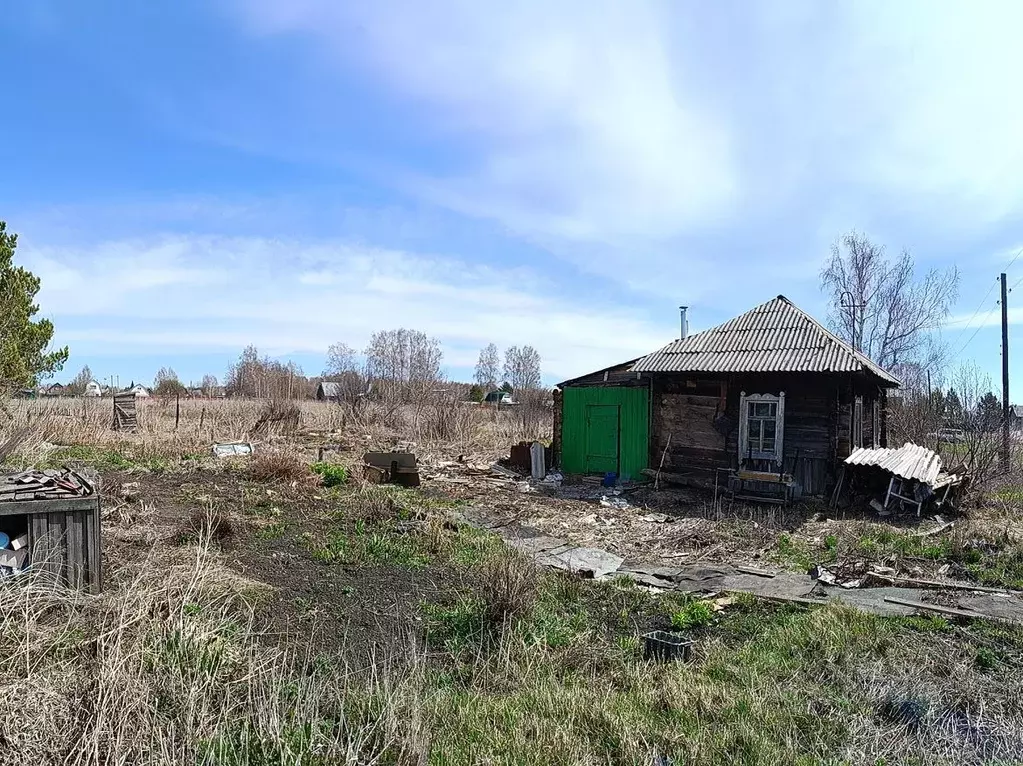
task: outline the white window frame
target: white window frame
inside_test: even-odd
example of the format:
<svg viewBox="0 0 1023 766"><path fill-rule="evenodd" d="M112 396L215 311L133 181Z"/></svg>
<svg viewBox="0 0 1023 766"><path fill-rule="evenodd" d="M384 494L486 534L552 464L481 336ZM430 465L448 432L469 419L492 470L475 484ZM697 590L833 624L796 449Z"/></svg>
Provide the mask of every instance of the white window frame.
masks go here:
<svg viewBox="0 0 1023 766"><path fill-rule="evenodd" d="M743 391L740 395L740 414L738 447L740 464L751 456L748 450L749 428L748 403L772 403L776 404L775 448L773 453L763 452L754 452L751 458L761 460L773 460L782 466L784 443L784 415L785 391L781 391L778 395L768 394L754 394L748 395Z"/></svg>
<svg viewBox="0 0 1023 766"><path fill-rule="evenodd" d="M852 445L854 449L863 447L863 425L864 417L863 406L864 400L862 395L854 396L853 411L851 429Z"/></svg>
<svg viewBox="0 0 1023 766"><path fill-rule="evenodd" d="M878 398L873 401L872 416L872 421L873 429L872 442L871 446L877 448L881 446L880 423L880 403Z"/></svg>

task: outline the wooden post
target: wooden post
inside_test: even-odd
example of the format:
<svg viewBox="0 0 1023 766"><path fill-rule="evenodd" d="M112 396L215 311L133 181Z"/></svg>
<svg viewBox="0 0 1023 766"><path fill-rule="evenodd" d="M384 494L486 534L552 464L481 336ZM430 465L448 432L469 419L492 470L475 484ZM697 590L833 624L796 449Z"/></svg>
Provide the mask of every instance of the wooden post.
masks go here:
<svg viewBox="0 0 1023 766"><path fill-rule="evenodd" d="M201 432L204 422L206 408L204 405L201 411L200 421L198 429Z"/></svg>
<svg viewBox="0 0 1023 766"><path fill-rule="evenodd" d="M1010 468L1010 438L1009 427L1010 409L1009 386L1009 359L1007 303L1006 274L1002 272L1000 276L1001 298L1002 352L1002 466L1003 471L1007 472Z"/></svg>
<svg viewBox="0 0 1023 766"><path fill-rule="evenodd" d="M180 394L176 392L176 402L175 425L175 431L178 429L180 417Z"/></svg>

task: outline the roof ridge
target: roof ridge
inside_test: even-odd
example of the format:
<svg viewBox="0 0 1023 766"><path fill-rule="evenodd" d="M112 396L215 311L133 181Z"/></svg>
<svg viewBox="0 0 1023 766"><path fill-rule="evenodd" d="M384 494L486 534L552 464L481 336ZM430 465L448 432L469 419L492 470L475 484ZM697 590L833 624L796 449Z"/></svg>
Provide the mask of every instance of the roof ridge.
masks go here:
<svg viewBox="0 0 1023 766"><path fill-rule="evenodd" d="M784 353L788 361L777 359L772 363L782 368L796 364L793 370L811 370L816 365L823 365L822 369L868 372L897 385L899 380L827 328L824 324L781 294L714 326L688 336L670 341L659 349L638 359L634 369L641 371L667 371L678 367L682 361L666 362L669 357L680 361L683 356L693 360L708 355L720 361L706 362L714 366L758 364L755 360L743 361L733 358L737 355ZM766 341L775 340L782 345L772 347L770 341L766 345L751 343L749 348L741 342L744 337L755 337L766 334ZM805 357L805 352L812 352L818 359L815 363ZM792 358L792 353L804 355L797 365ZM837 354L846 358L842 363L830 358Z"/></svg>

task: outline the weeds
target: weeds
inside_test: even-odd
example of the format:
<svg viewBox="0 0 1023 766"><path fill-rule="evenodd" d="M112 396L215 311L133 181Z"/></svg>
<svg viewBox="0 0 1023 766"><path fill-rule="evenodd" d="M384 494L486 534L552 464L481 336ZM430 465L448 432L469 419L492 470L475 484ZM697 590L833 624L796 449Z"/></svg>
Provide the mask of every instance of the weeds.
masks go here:
<svg viewBox="0 0 1023 766"><path fill-rule="evenodd" d="M713 621L713 611L707 602L694 600L688 603L680 609L671 614L671 625L677 630L689 630L706 627Z"/></svg>
<svg viewBox="0 0 1023 766"><path fill-rule="evenodd" d="M251 457L247 469L247 476L254 481L263 482L290 482L302 480L309 475L309 466L293 454L277 450L259 451Z"/></svg>
<svg viewBox="0 0 1023 766"><path fill-rule="evenodd" d="M311 470L320 476L324 487L331 488L341 486L346 484L348 480L348 471L344 466L336 463L318 462L311 465Z"/></svg>

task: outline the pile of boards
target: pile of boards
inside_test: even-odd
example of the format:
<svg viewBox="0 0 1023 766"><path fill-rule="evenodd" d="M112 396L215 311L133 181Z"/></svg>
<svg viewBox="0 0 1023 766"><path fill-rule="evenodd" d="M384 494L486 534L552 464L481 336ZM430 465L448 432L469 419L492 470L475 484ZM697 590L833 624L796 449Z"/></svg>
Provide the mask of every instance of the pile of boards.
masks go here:
<svg viewBox="0 0 1023 766"><path fill-rule="evenodd" d="M28 470L18 473L0 476L0 502L86 497L93 493L93 488L86 480L72 470L66 469Z"/></svg>

